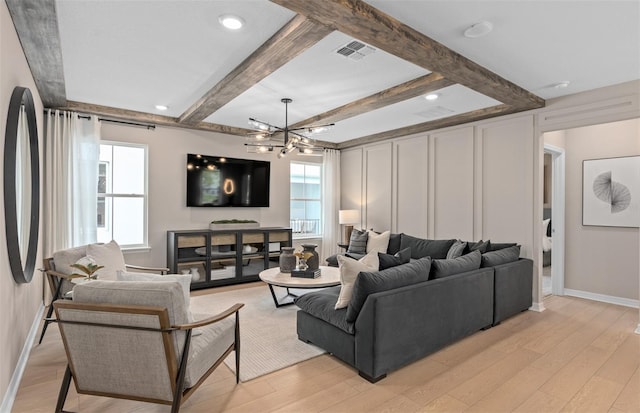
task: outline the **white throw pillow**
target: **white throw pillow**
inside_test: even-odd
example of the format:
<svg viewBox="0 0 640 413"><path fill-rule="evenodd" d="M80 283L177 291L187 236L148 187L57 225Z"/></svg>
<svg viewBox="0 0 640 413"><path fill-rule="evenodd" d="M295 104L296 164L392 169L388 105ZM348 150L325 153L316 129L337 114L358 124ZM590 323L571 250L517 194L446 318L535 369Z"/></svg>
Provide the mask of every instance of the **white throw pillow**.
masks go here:
<svg viewBox="0 0 640 413"><path fill-rule="evenodd" d="M368 230L368 236L366 250L367 253L374 252L386 253L387 252L390 236L390 231L385 231L380 234L378 234L372 230Z"/></svg>
<svg viewBox="0 0 640 413"><path fill-rule="evenodd" d="M162 275L150 273L135 272L117 271L117 281L175 281L179 282L182 288L185 304L185 308L189 317L189 321L193 320L190 310L190 284L192 279L190 274L182 275L184 274L172 274Z"/></svg>
<svg viewBox="0 0 640 413"><path fill-rule="evenodd" d="M103 268L97 271L98 279L105 280L117 280L117 271L125 271L125 261L121 250L116 241L112 240L111 242L104 244L91 244L86 246L86 255L92 257L97 265L105 266Z"/></svg>
<svg viewBox="0 0 640 413"><path fill-rule="evenodd" d="M358 260L340 255L337 258L340 271L341 284L341 288L339 296L335 306L336 311L338 309L347 307L351 298L354 284L359 273L363 271L367 272L378 271L379 267L379 262L378 253L374 251L366 255L359 260Z"/></svg>

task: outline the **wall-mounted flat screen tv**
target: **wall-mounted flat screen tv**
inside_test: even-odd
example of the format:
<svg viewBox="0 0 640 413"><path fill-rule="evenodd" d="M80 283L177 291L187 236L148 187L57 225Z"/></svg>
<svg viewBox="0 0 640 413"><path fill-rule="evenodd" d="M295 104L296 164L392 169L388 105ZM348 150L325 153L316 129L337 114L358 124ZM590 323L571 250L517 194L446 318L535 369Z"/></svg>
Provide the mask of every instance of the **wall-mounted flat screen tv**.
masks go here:
<svg viewBox="0 0 640 413"><path fill-rule="evenodd" d="M187 154L187 206L192 207L269 207L270 180L270 162L257 160L239 159L215 156L207 156L199 154Z"/></svg>

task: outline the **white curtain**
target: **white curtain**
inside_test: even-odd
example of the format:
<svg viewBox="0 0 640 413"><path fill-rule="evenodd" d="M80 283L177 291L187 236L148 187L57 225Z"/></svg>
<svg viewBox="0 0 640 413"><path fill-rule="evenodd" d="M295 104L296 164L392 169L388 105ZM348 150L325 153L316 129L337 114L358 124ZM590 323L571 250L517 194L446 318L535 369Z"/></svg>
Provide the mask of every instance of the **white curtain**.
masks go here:
<svg viewBox="0 0 640 413"><path fill-rule="evenodd" d="M80 119L77 113L49 109L45 118L45 179L44 250L46 257L58 250L96 242L97 220L97 184L100 138L100 125L96 116L92 116L90 120Z"/></svg>
<svg viewBox="0 0 640 413"><path fill-rule="evenodd" d="M337 253L339 249L338 244L340 236L340 226L338 222L338 212L340 208L340 151L331 149L325 149L323 155L323 177L322 181L323 213L323 227L322 254L325 258Z"/></svg>

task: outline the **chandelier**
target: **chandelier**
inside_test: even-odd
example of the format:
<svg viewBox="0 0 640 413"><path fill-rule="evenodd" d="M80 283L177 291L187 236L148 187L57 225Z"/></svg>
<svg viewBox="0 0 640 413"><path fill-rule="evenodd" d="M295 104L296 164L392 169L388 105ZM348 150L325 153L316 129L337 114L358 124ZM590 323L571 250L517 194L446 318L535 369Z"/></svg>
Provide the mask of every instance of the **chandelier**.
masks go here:
<svg viewBox="0 0 640 413"><path fill-rule="evenodd" d="M249 125L253 127L256 131L250 133L245 144L247 152L256 153L268 153L278 149L278 158L283 158L288 154L296 150L302 155L321 155L324 148L318 145L315 139L308 136L328 131L334 125L333 123L322 125L306 126L290 128L288 124L288 104L293 102L291 98L282 98L281 102L285 104L285 123L284 127L276 126L253 118L249 118Z"/></svg>

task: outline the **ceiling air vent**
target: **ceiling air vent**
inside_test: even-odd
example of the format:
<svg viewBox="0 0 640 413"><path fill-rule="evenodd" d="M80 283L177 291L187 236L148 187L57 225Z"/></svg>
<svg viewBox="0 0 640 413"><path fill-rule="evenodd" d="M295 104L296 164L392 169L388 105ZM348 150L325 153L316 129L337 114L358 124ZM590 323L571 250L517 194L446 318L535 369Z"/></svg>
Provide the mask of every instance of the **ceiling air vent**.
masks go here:
<svg viewBox="0 0 640 413"><path fill-rule="evenodd" d="M368 55L374 53L376 49L363 43L356 40L354 40L336 50L336 53L340 55L348 58L352 60L361 60Z"/></svg>

